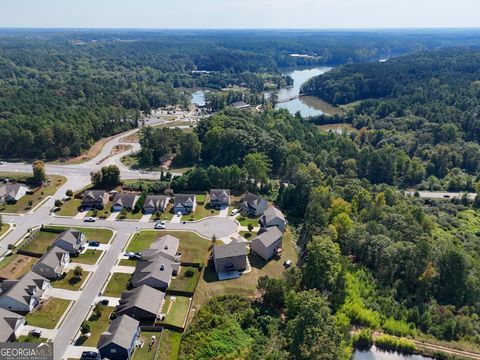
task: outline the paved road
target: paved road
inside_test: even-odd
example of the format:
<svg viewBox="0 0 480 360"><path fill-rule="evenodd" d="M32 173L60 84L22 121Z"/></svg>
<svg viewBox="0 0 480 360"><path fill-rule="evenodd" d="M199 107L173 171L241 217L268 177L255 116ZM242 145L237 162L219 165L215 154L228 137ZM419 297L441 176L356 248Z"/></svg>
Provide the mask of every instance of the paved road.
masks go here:
<svg viewBox="0 0 480 360"><path fill-rule="evenodd" d="M420 198L431 199L460 199L464 196L465 192L443 192L423 191L418 191L419 195ZM476 193L466 193L468 197L470 200L474 200L477 196ZM405 191L405 195L407 195L414 196L415 192L415 190L408 190L410 191Z"/></svg>

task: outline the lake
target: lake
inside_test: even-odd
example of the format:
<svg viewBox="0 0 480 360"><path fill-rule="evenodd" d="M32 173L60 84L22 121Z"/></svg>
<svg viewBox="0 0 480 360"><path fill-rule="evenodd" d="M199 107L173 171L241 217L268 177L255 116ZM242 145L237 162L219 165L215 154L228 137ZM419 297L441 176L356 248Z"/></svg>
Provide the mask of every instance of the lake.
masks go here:
<svg viewBox="0 0 480 360"><path fill-rule="evenodd" d="M339 109L316 97L310 96L304 96L290 101L277 104L276 108L281 108L289 110L290 113L295 114L298 110L305 117L323 114L328 114L332 115L339 112ZM278 99L282 100L297 96L300 92L301 86L311 78L328 72L332 68L328 67L318 67L318 68L295 70L285 73L292 77L294 81L294 86L280 89L278 93Z"/></svg>
<svg viewBox="0 0 480 360"><path fill-rule="evenodd" d="M198 106L205 106L205 91L201 90L197 90L199 91L195 91L191 96L192 96L192 103Z"/></svg>
<svg viewBox="0 0 480 360"><path fill-rule="evenodd" d="M370 350L364 351L356 350L353 356L353 360L433 360L432 358L426 357L419 355L405 355L395 352L389 352L377 349L374 345Z"/></svg>

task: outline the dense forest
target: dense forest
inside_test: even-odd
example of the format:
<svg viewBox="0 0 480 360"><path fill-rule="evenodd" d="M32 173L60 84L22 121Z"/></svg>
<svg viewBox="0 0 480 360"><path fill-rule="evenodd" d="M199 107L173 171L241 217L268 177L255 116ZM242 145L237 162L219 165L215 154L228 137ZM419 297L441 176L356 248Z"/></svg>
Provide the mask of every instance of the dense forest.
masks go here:
<svg viewBox="0 0 480 360"><path fill-rule="evenodd" d="M374 33L370 32L254 31L141 31L88 30L80 31L2 30L0 37L0 158L45 158L49 159L78 155L98 139L134 127L143 114L165 105L188 105L190 99L185 89L197 87L209 87L216 90L231 86L241 86L249 90L249 98L254 104L263 101L258 94L266 88L278 87L289 81L282 76L279 68L287 66L338 64L369 61L430 48L448 46L453 43L470 45L476 42L475 33L467 31L447 32L441 34L398 32ZM222 109L225 105L225 99L220 98L211 108ZM237 100L233 94L227 102ZM299 57L290 54L307 55Z"/></svg>

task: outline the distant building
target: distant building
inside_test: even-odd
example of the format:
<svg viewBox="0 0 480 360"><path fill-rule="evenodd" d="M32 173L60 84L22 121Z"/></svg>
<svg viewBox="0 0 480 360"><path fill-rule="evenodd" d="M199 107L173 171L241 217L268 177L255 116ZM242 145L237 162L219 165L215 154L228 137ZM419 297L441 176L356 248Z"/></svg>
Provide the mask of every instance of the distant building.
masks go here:
<svg viewBox="0 0 480 360"><path fill-rule="evenodd" d="M114 198L112 207L113 211L121 211L124 209L128 211L132 211L138 198L137 194L131 193L118 193Z"/></svg>
<svg viewBox="0 0 480 360"><path fill-rule="evenodd" d="M14 341L20 331L23 327L25 323L25 319L23 316L7 310L0 308L0 342L4 343L7 342Z"/></svg>
<svg viewBox="0 0 480 360"><path fill-rule="evenodd" d="M196 208L197 203L196 202L196 196L193 194L176 194L174 198L174 205L173 209L174 213L188 214L194 212Z"/></svg>
<svg viewBox="0 0 480 360"><path fill-rule="evenodd" d="M240 205L242 210L248 214L252 216L261 216L268 207L268 202L264 199L259 196L249 192L243 196L243 198Z"/></svg>
<svg viewBox="0 0 480 360"><path fill-rule="evenodd" d="M126 315L124 315L117 318L111 322L106 332L101 335L97 347L102 359L119 360L130 360L134 351L136 342L140 333L139 321L136 320Z"/></svg>
<svg viewBox="0 0 480 360"><path fill-rule="evenodd" d="M78 255L86 241L85 234L78 230L74 229L68 229L60 234L53 243L53 246L56 246L66 251L71 255Z"/></svg>
<svg viewBox="0 0 480 360"><path fill-rule="evenodd" d="M4 280L1 285L0 300L0 308L1 308L22 314L25 314L33 310L39 303L42 298L44 293L50 286L50 281L46 278L31 271L30 271L17 280Z"/></svg>
<svg viewBox="0 0 480 360"><path fill-rule="evenodd" d="M144 214L152 214L158 212L165 212L167 207L170 200L170 198L166 196L162 195L148 195L145 200L143 208L144 212Z"/></svg>
<svg viewBox="0 0 480 360"><path fill-rule="evenodd" d="M69 252L64 250L57 246L55 246L50 249L39 259L37 263L32 266L32 271L50 280L54 280L59 279L62 275L66 266L70 263L70 259Z"/></svg>
<svg viewBox="0 0 480 360"><path fill-rule="evenodd" d="M256 236L250 243L251 250L261 257L265 260L269 260L271 258L276 255L280 255L282 251L282 240L283 234L279 228L275 226L269 228L265 231Z"/></svg>
<svg viewBox="0 0 480 360"><path fill-rule="evenodd" d="M210 192L210 205L215 208L228 207L230 204L230 190L228 189L211 189Z"/></svg>
<svg viewBox="0 0 480 360"><path fill-rule="evenodd" d="M246 248L245 243L232 243L224 245L218 245L214 246L213 251L213 257L215 268L217 273L232 271L242 271L246 269L247 265L247 252Z"/></svg>
<svg viewBox="0 0 480 360"><path fill-rule="evenodd" d="M250 107L250 105L243 101L239 101L232 103L231 106L236 109L245 109Z"/></svg>
<svg viewBox="0 0 480 360"><path fill-rule="evenodd" d="M265 210L262 216L261 217L261 223L263 227L268 228L275 226L278 227L281 232L285 231L286 222L285 218L283 214L280 210L273 206L272 206Z"/></svg>
<svg viewBox="0 0 480 360"><path fill-rule="evenodd" d="M91 209L103 210L105 206L109 201L109 195L106 191L102 190L85 190L84 193L82 202L81 206L84 210Z"/></svg>
<svg viewBox="0 0 480 360"><path fill-rule="evenodd" d="M133 289L122 293L120 301L116 308L116 312L117 316L127 315L139 321L155 321L160 313L164 303L165 293L146 285L143 285Z"/></svg>
<svg viewBox="0 0 480 360"><path fill-rule="evenodd" d="M0 186L0 204L7 203L7 204L14 203L21 199L21 198L25 196L29 189L26 185L18 183L7 183Z"/></svg>

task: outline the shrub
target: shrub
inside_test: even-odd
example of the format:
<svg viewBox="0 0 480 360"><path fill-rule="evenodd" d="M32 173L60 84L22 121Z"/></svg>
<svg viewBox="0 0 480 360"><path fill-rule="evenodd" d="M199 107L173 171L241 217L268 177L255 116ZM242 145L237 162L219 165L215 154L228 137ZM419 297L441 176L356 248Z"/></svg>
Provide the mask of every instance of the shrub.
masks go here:
<svg viewBox="0 0 480 360"><path fill-rule="evenodd" d="M355 347L361 349L369 349L373 344L373 331L370 329L363 329L358 333L353 335L352 338L352 342Z"/></svg>
<svg viewBox="0 0 480 360"><path fill-rule="evenodd" d="M90 322L85 320L81 325L80 332L85 335L86 334L90 332L91 328L91 324Z"/></svg>
<svg viewBox="0 0 480 360"><path fill-rule="evenodd" d="M63 204L61 200L57 199L56 198L54 205L55 207L59 207L63 205L61 204Z"/></svg>
<svg viewBox="0 0 480 360"><path fill-rule="evenodd" d="M389 334L399 336L403 336L414 335L416 331L415 329L415 325L411 323L407 323L403 321L399 321L394 319L395 318L389 318L383 322L382 328Z"/></svg>
<svg viewBox="0 0 480 360"><path fill-rule="evenodd" d="M193 277L194 275L194 270L190 268L185 272L185 277Z"/></svg>
<svg viewBox="0 0 480 360"><path fill-rule="evenodd" d="M415 345L411 342L407 340L398 338L388 335L382 335L377 337L375 341L375 345L380 348L382 348L390 350L394 350L399 352L410 353L415 353L416 349Z"/></svg>

